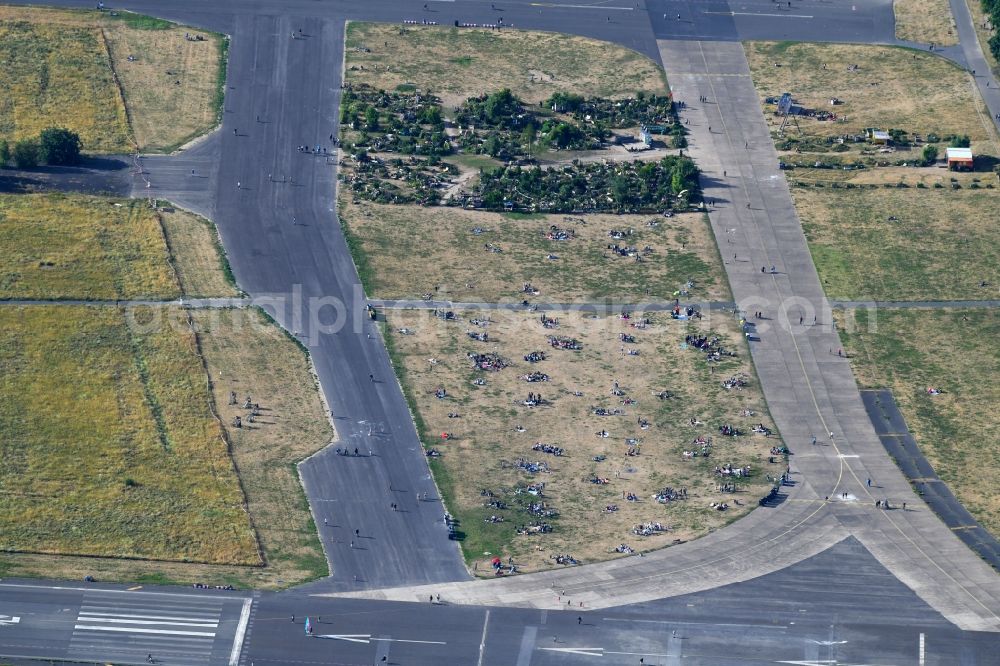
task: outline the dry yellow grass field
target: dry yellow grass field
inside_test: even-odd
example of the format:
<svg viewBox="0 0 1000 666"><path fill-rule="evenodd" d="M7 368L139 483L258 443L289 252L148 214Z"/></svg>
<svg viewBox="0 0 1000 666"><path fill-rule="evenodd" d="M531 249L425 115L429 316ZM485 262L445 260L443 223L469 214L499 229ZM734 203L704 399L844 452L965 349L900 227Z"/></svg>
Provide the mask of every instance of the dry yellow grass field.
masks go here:
<svg viewBox="0 0 1000 666"><path fill-rule="evenodd" d="M804 117L798 118L798 129L793 125L786 130L787 136L804 139L863 133L864 128L903 129L911 134L968 135L977 154L998 155L996 130L970 75L944 59L929 53L881 46L779 42L749 42L744 45L756 89L761 98L789 92L802 107L833 111L848 120L841 122L821 121ZM829 100L836 96L842 103L831 107ZM781 119L773 118L773 126L776 130ZM857 65L858 69L850 72L849 65Z"/></svg>
<svg viewBox="0 0 1000 666"><path fill-rule="evenodd" d="M263 568L218 564L209 566L190 563L26 554L0 554L0 575L40 576L76 579L92 574L100 580L112 580L186 584L197 582L271 588L288 586L326 574L326 564L293 464L326 444L333 435L304 354L279 328L265 322L257 311L207 310L191 312L200 329L198 336L211 379L212 395L232 444L232 454L267 563ZM261 419L241 429L231 427L234 415L247 416L247 410L229 405L229 390L236 390L243 401L248 393L261 405ZM93 309L100 315L111 310Z"/></svg>
<svg viewBox="0 0 1000 666"><path fill-rule="evenodd" d="M146 298L172 299L182 295L192 297L225 297L238 295L213 224L203 218L166 205L154 210L141 200L54 193L22 195L0 195L0 243L6 250L0 257L0 298L121 300Z"/></svg>
<svg viewBox="0 0 1000 666"><path fill-rule="evenodd" d="M131 28L126 24L110 25L106 28L112 58L121 80L135 138L141 150L148 152L170 151L190 140L208 132L218 123L222 94L225 43L222 35L181 26L155 30ZM205 41L196 41L195 36L202 36ZM134 61L127 60L130 55L135 57Z"/></svg>
<svg viewBox="0 0 1000 666"><path fill-rule="evenodd" d="M870 313L859 311L851 319L851 333L841 333L859 383L867 387L890 388L922 452L966 508L994 535L1000 535L1000 496L995 492L1000 479L1000 425L995 408L1000 402L1000 389L995 379L1000 370L1000 352L996 343L1000 336L1000 316L995 309L943 310L879 310L873 323ZM927 394L928 386L940 389L941 395Z"/></svg>
<svg viewBox="0 0 1000 666"><path fill-rule="evenodd" d="M746 431L756 422L771 426L736 322L721 313L696 323L671 320L666 313L655 313L645 329L630 326L639 319L599 318L579 312L556 314L558 329L544 328L538 313L495 311L458 311L459 321L444 321L424 312L391 311L386 322L391 351L410 401L415 405L424 444L442 453L431 460L436 479L459 525L466 557L480 573L487 573L489 556L513 557L524 572L558 566L552 556L566 553L584 562L611 558L621 543L643 552L702 535L746 513L770 487L765 475L785 471L781 455L769 464L770 449L781 441L761 435L721 436L718 426L728 423ZM682 348L687 334L700 332L721 337L724 347L737 353L710 364L701 350ZM741 491L735 494L719 492L724 479L712 470L727 463L752 466L752 476L735 480ZM496 372L475 369L468 353L498 354L512 364ZM549 335L573 337L583 345L580 351L553 349L546 340ZM554 532L519 536L514 528L536 520L552 524ZM687 499L661 504L652 496L666 487L687 489ZM702 449L692 443L699 435L712 439L711 457L685 458L684 451ZM637 537L632 527L651 521L670 526L672 531ZM559 516L537 518L524 509L524 503L541 501ZM548 464L549 472L528 473L515 466L518 459ZM742 372L749 384L741 390L722 388L723 381ZM482 489L488 489L509 508L486 507ZM543 498L514 490L535 483L545 483ZM532 449L538 442L566 449L561 457ZM544 404L530 408L522 404L529 392L543 394ZM548 381L528 382L522 377L535 371L547 374ZM598 416L594 408L623 409L623 415ZM523 356L543 350L546 360L530 364ZM487 342L471 339L466 332L489 333ZM711 502L728 502L728 511L714 510ZM502 523L484 522L492 514L505 517ZM674 397L662 399L654 395L668 390ZM635 336L635 342L620 340L620 334ZM608 479L605 485L590 482L597 477ZM477 325L473 319L490 320L487 326ZM753 410L754 416L740 416L743 409ZM455 437L443 442L444 431ZM627 456L630 447L641 455ZM612 394L616 382L621 395ZM632 492L638 501L624 498Z"/></svg>
<svg viewBox="0 0 1000 666"><path fill-rule="evenodd" d="M347 25L345 80L391 91L402 85L414 85L421 90L431 90L448 106L454 106L469 97L507 87L524 102L536 103L558 92L584 92L588 95L607 97L631 96L640 91L661 93L667 88L663 73L656 64L641 54L611 43L570 35L508 29L500 31L431 26L405 26L352 22Z"/></svg>
<svg viewBox="0 0 1000 666"><path fill-rule="evenodd" d="M171 250L172 262L180 287L186 297L236 297L241 292L236 288L214 225L204 218L183 210L166 206L157 211L166 241Z"/></svg>
<svg viewBox="0 0 1000 666"><path fill-rule="evenodd" d="M517 302L527 297L521 292L526 281L541 292L536 298L559 303L605 299L671 300L689 279L695 282L688 298L702 300L728 300L730 296L712 236L704 215L691 213L668 218L646 215L588 215L584 217L556 215L512 216L453 208L404 207L359 201L343 203L340 211L354 247L363 253L362 274L373 298L416 298L431 292L435 298L466 302ZM612 243L654 250L637 263L634 258L619 256L607 249ZM572 232L575 238L564 241L547 240L546 234L553 225ZM634 230L623 241L609 238L610 230ZM503 249L499 254L485 248L486 242Z"/></svg>
<svg viewBox="0 0 1000 666"><path fill-rule="evenodd" d="M128 316L118 309L75 306L13 307L0 308L0 365L5 368L0 386L0 429L4 434L0 459L0 550L250 565L259 563L257 545L220 423L210 411L207 379L197 352L193 333L182 326L144 326L149 312L137 311Z"/></svg>
<svg viewBox="0 0 1000 666"><path fill-rule="evenodd" d="M80 134L85 152L126 152L132 145L125 109L111 72L106 48L98 28L10 18L9 11L0 14L0 60L5 64L0 69L0 86L6 93L0 97L0 137L12 141L35 137L46 127L66 127Z"/></svg>
<svg viewBox="0 0 1000 666"><path fill-rule="evenodd" d="M937 46L946 46L958 44L957 30L948 0L894 0L893 7L896 21L895 32L897 38L924 44L932 43Z"/></svg>
<svg viewBox="0 0 1000 666"><path fill-rule="evenodd" d="M327 565L294 464L332 442L335 435L320 397L318 387L305 353L277 326L268 322L257 310L205 310L192 313L200 328L199 338L210 374L214 399L233 445L233 456L247 495L248 506L267 560L267 568L253 574L254 586L273 587L310 579L327 574ZM261 415L252 423L247 421L248 411L241 406L249 395L260 407ZM236 415L244 420L241 428L232 427ZM230 392L237 392L238 404L230 405Z"/></svg>
<svg viewBox="0 0 1000 666"><path fill-rule="evenodd" d="M169 254L157 216L143 201L78 195L48 194L0 195L0 246L5 249L0 255L0 298L83 299L175 298L182 293L169 262Z"/></svg>
<svg viewBox="0 0 1000 666"><path fill-rule="evenodd" d="M215 126L221 103L225 42L222 36L123 11L114 16L109 12L0 6L0 54L8 64L0 73L0 85L13 92L0 101L0 138L16 139L36 136L44 127L63 126L80 133L86 152L130 152L137 143L143 151L168 151ZM120 92L112 76L112 65L123 85Z"/></svg>

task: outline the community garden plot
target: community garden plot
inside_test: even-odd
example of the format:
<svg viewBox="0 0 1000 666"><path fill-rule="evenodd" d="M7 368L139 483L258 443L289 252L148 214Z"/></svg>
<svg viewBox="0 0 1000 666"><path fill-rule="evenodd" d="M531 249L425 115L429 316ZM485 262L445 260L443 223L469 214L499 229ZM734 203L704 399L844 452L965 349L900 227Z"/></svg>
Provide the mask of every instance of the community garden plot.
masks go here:
<svg viewBox="0 0 1000 666"><path fill-rule="evenodd" d="M517 302L526 299L560 303L604 299L671 300L683 290L687 300L729 300L729 292L713 240L704 215L692 213L666 217L649 215L517 216L449 208L437 209L383 205L360 201L341 207L349 233L370 297L387 299L418 298L424 295L461 302Z"/></svg>
<svg viewBox="0 0 1000 666"><path fill-rule="evenodd" d="M523 311L390 311L384 329L447 508L459 520L455 530L467 558L479 573L488 573L491 557L512 558L519 570L526 571L615 557L624 552L651 550L701 535L748 512L771 488L770 479L786 471L779 438L752 433L755 426L771 427L737 322L722 314L683 322L664 314L599 317L580 312L546 313ZM705 337L709 350L696 348L697 341L687 336Z"/></svg>

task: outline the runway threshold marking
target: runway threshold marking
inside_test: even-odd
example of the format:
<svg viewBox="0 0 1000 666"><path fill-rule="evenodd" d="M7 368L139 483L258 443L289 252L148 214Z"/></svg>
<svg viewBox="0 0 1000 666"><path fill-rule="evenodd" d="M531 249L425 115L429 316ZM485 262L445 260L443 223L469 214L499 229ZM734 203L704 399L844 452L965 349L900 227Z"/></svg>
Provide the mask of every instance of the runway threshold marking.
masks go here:
<svg viewBox="0 0 1000 666"><path fill-rule="evenodd" d="M76 624L74 630L102 631L107 632L136 633L162 635L191 636L212 637L216 636L215 632L201 632L152 629L142 628L97 626Z"/></svg>
<svg viewBox="0 0 1000 666"><path fill-rule="evenodd" d="M98 622L113 624L148 625L185 626L208 628L218 628L218 622L167 621L163 620L144 620L121 618L114 618L87 616L81 613L79 617L79 621Z"/></svg>
<svg viewBox="0 0 1000 666"><path fill-rule="evenodd" d="M227 666L237 666L244 642L253 601L252 597L244 600L239 621L235 635L229 661Z"/></svg>

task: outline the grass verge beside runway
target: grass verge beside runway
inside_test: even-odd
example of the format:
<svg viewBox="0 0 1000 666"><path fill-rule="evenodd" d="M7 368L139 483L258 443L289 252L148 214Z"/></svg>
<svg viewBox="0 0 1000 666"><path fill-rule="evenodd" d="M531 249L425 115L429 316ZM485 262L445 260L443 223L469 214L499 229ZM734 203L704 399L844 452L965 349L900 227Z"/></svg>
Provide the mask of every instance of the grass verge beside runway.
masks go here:
<svg viewBox="0 0 1000 666"><path fill-rule="evenodd" d="M470 97L508 87L516 97L530 103L537 103L557 92L569 92L601 97L619 97L633 95L640 91L661 93L666 87L662 69L645 56L615 44L572 35L508 29L497 31L482 29L350 22L347 27L345 80L353 84L365 83L377 89L394 90L427 90L442 98L446 107L454 106Z"/></svg>
<svg viewBox="0 0 1000 666"><path fill-rule="evenodd" d="M995 535L1000 535L1000 499L995 490L1000 481L1000 425L995 408L1000 402L1000 390L995 379L1000 370L1000 355L996 343L1000 336L1000 313L992 309L964 310L880 310L876 313L848 311L841 335L859 383L865 387L886 387L891 389L910 430L936 472L980 523ZM940 390L940 395L928 394L928 387Z"/></svg>
<svg viewBox="0 0 1000 666"><path fill-rule="evenodd" d="M925 44L932 43L937 46L946 46L958 44L958 36L956 24L951 12L949 0L894 0L893 6L896 23L895 34L898 39Z"/></svg>
<svg viewBox="0 0 1000 666"><path fill-rule="evenodd" d="M648 328L632 327L637 319L599 318L581 313L549 313L558 320L558 328L544 328L537 312L458 312L459 321L445 321L425 312L390 312L387 322L391 350L425 445L442 453L430 462L449 509L458 519L464 557L485 576L490 556L512 557L524 572L559 567L552 556L563 553L587 562L612 558L621 543L643 552L700 536L747 513L770 488L766 475L785 471L781 454L769 463L770 449L781 441L748 432L754 423L771 425L736 322L724 315L713 315L710 322L687 323L657 312ZM737 353L708 364L704 352L683 346L686 333L718 334L724 347ZM476 369L467 354L497 354L512 364L496 372ZM712 470L727 463L752 466L751 477L735 479L719 477ZM577 338L583 346L579 351L553 349L546 340L551 335ZM638 537L631 528L651 521L669 525L673 531ZM686 488L689 498L660 504L653 496L665 488ZM552 525L552 533L518 535L515 527L537 521ZM703 449L692 442L701 435L712 440L709 457L685 457L684 452ZM725 389L722 381L741 373L749 383L743 389ZM548 471L529 472L517 466L517 459L548 465ZM719 425L732 424L746 433L736 438L719 434ZM561 457L532 449L539 442L565 449ZM543 394L544 404L532 407L522 404L529 392ZM527 505L540 502L557 516L532 514ZM739 483L739 493L721 493L718 486L726 481ZM527 382L524 376L537 371L548 376L546 381ZM547 358L532 364L523 357L537 350ZM541 496L526 492L528 484L545 484ZM623 410L621 415L598 416L592 409ZM468 331L489 333L487 342L470 339ZM711 502L729 502L726 512L711 508ZM503 516L504 522L485 522L492 515ZM486 505L493 499L504 503L506 508ZM635 336L635 341L622 341L620 334ZM598 477L609 480L605 485L591 482ZM740 416L743 409L753 410L754 416ZM656 395L664 390L673 395L661 399ZM495 494L494 498L480 494L485 488ZM485 327L471 319L490 320ZM634 492L637 502L622 496ZM442 441L444 431L455 436ZM627 456L630 448L642 455Z"/></svg>
<svg viewBox="0 0 1000 666"><path fill-rule="evenodd" d="M0 7L0 59L6 63L0 74L0 86L10 93L0 104L0 138L11 140L35 136L45 127L62 126L79 132L86 152L109 153L131 152L136 144L143 151L168 151L212 128L218 121L225 64L226 41L223 36L132 13L12 7Z"/></svg>
<svg viewBox="0 0 1000 666"><path fill-rule="evenodd" d="M237 297L241 292L235 285L235 278L231 270L215 226L208 220L190 212L175 208L161 201L157 214L172 258L172 264L185 297Z"/></svg>
<svg viewBox="0 0 1000 666"><path fill-rule="evenodd" d="M366 290L372 297L391 299L417 298L431 292L435 298L466 302L513 302L536 297L522 293L525 282L541 291L537 298L559 303L613 299L620 300L669 299L691 279L690 298L707 301L730 300L729 292L708 223L702 214L682 214L669 218L647 215L588 215L584 217L556 215L505 215L452 208L405 207L358 201L342 205L342 212L351 222L349 230L354 246L365 251ZM615 244L652 249L638 262L635 257L620 256L607 248ZM574 235L570 240L549 240L546 236L553 225ZM618 241L608 235L613 230L633 232ZM498 253L485 248L488 243L503 250Z"/></svg>
<svg viewBox="0 0 1000 666"><path fill-rule="evenodd" d="M198 310L190 313L201 330L197 337L211 380L211 394L223 423L215 422L210 449L223 457L226 449L216 438L225 430L232 445L232 459L243 487L249 512L267 563L265 567L234 566L230 564L205 565L181 562L0 553L0 575L79 579L88 574L102 580L189 584L195 582L272 588L283 587L327 574L326 562L293 464L327 444L333 435L307 361L299 346L255 311L227 310ZM64 396L86 388L68 376L66 387L59 381L48 397L48 407L38 406L34 411L50 421L48 429L60 428L50 441L67 440L67 433L86 428L86 437L100 439L98 445L107 448L115 444L83 422L84 411L72 412L77 403L60 402L59 410L50 407ZM128 395L136 380L130 377L132 356L116 355L99 369L119 373L105 378L105 391ZM202 465L186 475L171 473L170 464L159 461L149 474L186 487L205 476L209 468ZM198 405L207 420L208 395L205 373L199 366L186 375L189 385L198 387ZM113 331L121 320L116 310L87 307L84 328L109 320ZM57 352L79 342L80 335L68 339L63 327L37 342ZM236 390L241 404L248 394L262 409L255 424L246 422L247 410L229 404L229 391ZM176 386L181 365L174 363L168 368L156 367L156 381ZM146 539L159 538L163 548L178 547L179 542L162 539L166 523L152 525ZM129 423L117 408L101 419L120 429ZM225 540L218 517L210 521L211 539ZM92 450L85 452L82 464L109 464ZM108 498L128 497L117 478L107 493ZM7 382L2 403L9 411L15 384ZM193 338L184 335L185 363L191 364ZM211 513L198 494L190 496L198 512ZM111 514L105 528L112 532L123 515ZM50 313L71 309L55 306L22 311ZM160 398L164 412L173 408L172 394ZM92 391L79 399L87 405L101 396ZM232 424L234 415L242 415L245 427L236 430ZM73 545L77 543L68 528L59 534ZM122 475L132 459L119 454ZM137 442L136 436L118 442L122 447ZM110 469L94 473L97 480L114 472ZM132 412L142 414L141 395ZM8 338L5 347L10 353L15 340ZM60 526L66 521L57 518L53 524ZM5 353L4 367L12 367ZM34 320L30 330L42 327ZM0 316L15 310L0 309Z"/></svg>

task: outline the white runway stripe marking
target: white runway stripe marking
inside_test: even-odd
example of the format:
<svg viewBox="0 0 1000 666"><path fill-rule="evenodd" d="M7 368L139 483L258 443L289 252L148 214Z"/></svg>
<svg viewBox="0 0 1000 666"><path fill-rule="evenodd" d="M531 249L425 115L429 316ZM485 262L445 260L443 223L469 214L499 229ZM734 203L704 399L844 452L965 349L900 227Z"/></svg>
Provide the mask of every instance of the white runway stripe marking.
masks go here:
<svg viewBox="0 0 1000 666"><path fill-rule="evenodd" d="M95 617L81 615L77 621L100 622L121 624L154 625L187 626L197 627L218 628L218 622L197 622L189 621L185 622L154 620L146 620L119 618Z"/></svg>
<svg viewBox="0 0 1000 666"><path fill-rule="evenodd" d="M81 610L79 614L82 618L83 616L92 617L119 617L139 619L149 619L154 620L158 619L174 621L205 622L219 622L218 618L188 618L180 616L170 615L155 615L133 614L125 612L107 612L87 611ZM157 613L163 611L153 611Z"/></svg>
<svg viewBox="0 0 1000 666"><path fill-rule="evenodd" d="M90 625L76 625L73 629L81 630L113 632L128 633L138 633L168 635L189 636L197 636L214 637L216 632L200 632L173 630L123 627L92 626Z"/></svg>

